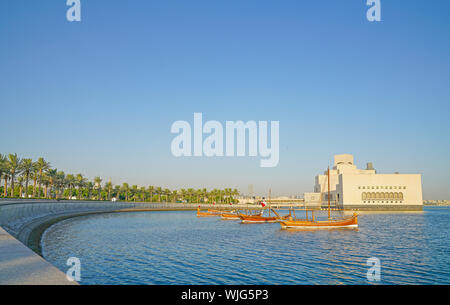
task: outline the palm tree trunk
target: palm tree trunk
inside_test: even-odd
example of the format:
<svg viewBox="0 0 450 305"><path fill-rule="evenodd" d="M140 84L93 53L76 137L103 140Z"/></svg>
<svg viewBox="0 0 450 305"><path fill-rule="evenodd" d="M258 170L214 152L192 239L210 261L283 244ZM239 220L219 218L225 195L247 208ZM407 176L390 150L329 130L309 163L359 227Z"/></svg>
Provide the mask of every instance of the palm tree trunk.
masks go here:
<svg viewBox="0 0 450 305"><path fill-rule="evenodd" d="M10 185L11 183L11 190L12 188L11 192L11 196L14 197L15 195L14 190L15 186L14 184L15 176L13 173L11 176L11 180Z"/></svg>
<svg viewBox="0 0 450 305"><path fill-rule="evenodd" d="M41 189L42 173L42 169L40 169L39 172L39 182L38 195L39 199L41 196Z"/></svg>
<svg viewBox="0 0 450 305"><path fill-rule="evenodd" d="M33 178L34 181L33 186L33 197L37 196L36 195L36 187L37 177L36 174Z"/></svg>
<svg viewBox="0 0 450 305"><path fill-rule="evenodd" d="M28 184L29 178L29 174L28 171L26 175L25 188L25 195L27 199L28 197Z"/></svg>
<svg viewBox="0 0 450 305"><path fill-rule="evenodd" d="M4 181L4 196L7 197L8 195L7 186L7 182L8 178L5 174Z"/></svg>

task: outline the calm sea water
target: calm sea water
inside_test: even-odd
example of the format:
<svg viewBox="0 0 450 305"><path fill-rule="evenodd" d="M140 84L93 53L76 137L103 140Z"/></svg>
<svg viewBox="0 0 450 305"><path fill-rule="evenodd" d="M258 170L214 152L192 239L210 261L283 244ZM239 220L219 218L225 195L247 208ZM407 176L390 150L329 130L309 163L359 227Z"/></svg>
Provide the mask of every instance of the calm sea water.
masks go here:
<svg viewBox="0 0 450 305"><path fill-rule="evenodd" d="M366 263L368 258L377 257L381 262L381 284L450 284L450 208L428 207L421 213L369 214L359 216L359 230L282 231L279 224L242 224L236 221L223 221L218 218L197 218L194 212L178 211L162 212L115 213L79 217L59 222L48 229L42 238L43 254L46 259L63 271L67 271L66 259L75 256L81 259L81 284L369 284L366 277L368 267Z"/></svg>

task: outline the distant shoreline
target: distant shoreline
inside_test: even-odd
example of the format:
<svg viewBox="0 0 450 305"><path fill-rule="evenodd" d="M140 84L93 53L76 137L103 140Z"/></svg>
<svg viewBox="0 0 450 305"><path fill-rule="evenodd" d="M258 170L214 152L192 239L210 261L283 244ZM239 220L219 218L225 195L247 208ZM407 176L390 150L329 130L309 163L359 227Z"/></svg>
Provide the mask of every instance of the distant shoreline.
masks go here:
<svg viewBox="0 0 450 305"><path fill-rule="evenodd" d="M423 204L424 207L431 207L429 206L436 207L450 207L450 203L446 204Z"/></svg>

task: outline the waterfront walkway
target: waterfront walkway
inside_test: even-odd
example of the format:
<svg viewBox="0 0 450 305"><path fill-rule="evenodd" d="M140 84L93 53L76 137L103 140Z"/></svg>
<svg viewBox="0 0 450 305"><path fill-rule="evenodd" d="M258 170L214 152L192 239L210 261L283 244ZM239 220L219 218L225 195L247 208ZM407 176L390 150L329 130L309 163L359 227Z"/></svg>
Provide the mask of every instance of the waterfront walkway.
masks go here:
<svg viewBox="0 0 450 305"><path fill-rule="evenodd" d="M0 285L31 285L35 284L52 285L57 285L78 284L75 282L71 282L67 279L65 274L39 256L0 227Z"/></svg>

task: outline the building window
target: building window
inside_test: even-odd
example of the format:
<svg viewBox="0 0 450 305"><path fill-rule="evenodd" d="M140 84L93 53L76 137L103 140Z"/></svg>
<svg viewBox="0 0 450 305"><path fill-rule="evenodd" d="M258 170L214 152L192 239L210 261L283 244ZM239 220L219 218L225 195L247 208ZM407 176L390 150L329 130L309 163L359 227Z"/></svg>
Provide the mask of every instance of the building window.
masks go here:
<svg viewBox="0 0 450 305"><path fill-rule="evenodd" d="M399 194L399 199L402 200L403 200L403 194L401 191Z"/></svg>
<svg viewBox="0 0 450 305"><path fill-rule="evenodd" d="M366 200L367 196L367 195L364 191L362 194L362 200Z"/></svg>

